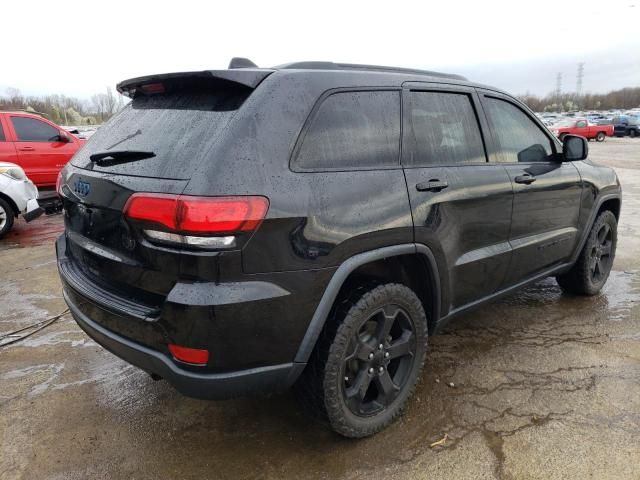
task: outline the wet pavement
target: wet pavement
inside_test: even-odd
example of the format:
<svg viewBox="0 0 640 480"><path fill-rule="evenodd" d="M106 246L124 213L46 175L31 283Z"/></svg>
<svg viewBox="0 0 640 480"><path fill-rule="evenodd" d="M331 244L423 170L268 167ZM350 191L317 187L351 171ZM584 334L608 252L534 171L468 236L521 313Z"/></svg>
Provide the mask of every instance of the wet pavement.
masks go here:
<svg viewBox="0 0 640 480"><path fill-rule="evenodd" d="M427 369L406 414L386 431L366 440L345 440L306 418L290 395L209 403L182 397L164 382L157 382L95 345L67 315L25 339L0 349L0 479L115 479L294 478L477 479L640 478L640 139L608 139L602 144L590 143L591 158L615 166L624 188L618 250L611 277L602 294L591 298L565 296L550 278L500 301L486 305L452 323L443 334L432 338ZM62 227L59 214L27 225L20 221L13 234L0 243L0 345L10 339L2 335L53 317L65 311L52 242ZM429 446L447 436L441 446Z"/></svg>

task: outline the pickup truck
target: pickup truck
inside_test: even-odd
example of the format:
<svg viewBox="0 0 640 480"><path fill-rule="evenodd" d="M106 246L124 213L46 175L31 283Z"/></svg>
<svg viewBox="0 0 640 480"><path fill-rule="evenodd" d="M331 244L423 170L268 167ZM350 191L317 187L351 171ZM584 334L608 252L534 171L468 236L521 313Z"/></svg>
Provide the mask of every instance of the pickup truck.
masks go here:
<svg viewBox="0 0 640 480"><path fill-rule="evenodd" d="M613 125L596 125L583 118L576 119L567 119L555 124L551 128L552 133L558 137L562 142L567 134L583 136L589 140L594 139L599 142L604 141L607 136L613 136L614 132L614 128Z"/></svg>
<svg viewBox="0 0 640 480"><path fill-rule="evenodd" d="M0 162L9 162L19 165L25 172L28 178L39 188L55 187L58 174L80 147L84 144L85 140L76 137L55 124L40 116L24 112L0 112Z"/></svg>

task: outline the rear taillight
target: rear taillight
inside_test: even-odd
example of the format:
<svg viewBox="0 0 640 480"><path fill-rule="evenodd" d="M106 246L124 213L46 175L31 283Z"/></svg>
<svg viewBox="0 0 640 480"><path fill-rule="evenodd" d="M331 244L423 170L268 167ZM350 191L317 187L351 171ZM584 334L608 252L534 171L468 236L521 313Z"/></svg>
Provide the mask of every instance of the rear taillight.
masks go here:
<svg viewBox="0 0 640 480"><path fill-rule="evenodd" d="M267 197L257 196L201 197L180 195L138 193L131 196L124 208L124 213L127 218L143 223L144 234L152 241L180 244L203 248L232 248L237 246L236 236L253 232L261 223L267 212L269 204Z"/></svg>

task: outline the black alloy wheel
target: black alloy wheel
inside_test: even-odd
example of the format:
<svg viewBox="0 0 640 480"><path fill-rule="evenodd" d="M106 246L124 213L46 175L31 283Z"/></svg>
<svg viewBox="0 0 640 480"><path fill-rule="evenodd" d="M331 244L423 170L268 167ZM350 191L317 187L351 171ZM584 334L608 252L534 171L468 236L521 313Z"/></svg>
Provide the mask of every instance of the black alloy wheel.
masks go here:
<svg viewBox="0 0 640 480"><path fill-rule="evenodd" d="M563 290L569 293L584 295L596 295L602 288L606 282L613 266L617 242L617 219L613 211L605 210L598 215L577 260L570 270L556 277L558 283Z"/></svg>
<svg viewBox="0 0 640 480"><path fill-rule="evenodd" d="M344 362L343 398L346 404L353 414L364 417L378 414L390 406L407 383L412 365L415 359L416 345L415 327L411 318L405 310L398 305L389 304L371 314L351 337Z"/></svg>
<svg viewBox="0 0 640 480"><path fill-rule="evenodd" d="M597 284L602 282L608 275L611 269L613 261L612 251L613 239L613 231L608 223L604 223L600 227L596 235L594 244L592 245L589 263L589 270L591 277L593 283Z"/></svg>
<svg viewBox="0 0 640 480"><path fill-rule="evenodd" d="M351 289L345 297L339 299L307 366L295 388L298 399L314 416L328 422L334 431L346 437L361 438L377 433L398 418L415 390L425 361L428 339L428 322L422 302L415 292L405 285L394 283L380 284L364 283Z"/></svg>

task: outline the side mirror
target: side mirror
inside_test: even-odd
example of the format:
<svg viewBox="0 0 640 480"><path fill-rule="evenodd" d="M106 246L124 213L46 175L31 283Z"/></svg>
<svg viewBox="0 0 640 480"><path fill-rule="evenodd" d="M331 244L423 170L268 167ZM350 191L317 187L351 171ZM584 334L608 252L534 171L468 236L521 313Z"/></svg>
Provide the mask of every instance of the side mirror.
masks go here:
<svg viewBox="0 0 640 480"><path fill-rule="evenodd" d="M563 144L563 156L565 161L576 161L585 160L588 156L588 142L586 138L575 135L568 134L564 137Z"/></svg>
<svg viewBox="0 0 640 480"><path fill-rule="evenodd" d="M70 137L65 133L61 132L60 133L57 137L57 141L63 143L70 143L71 141Z"/></svg>

